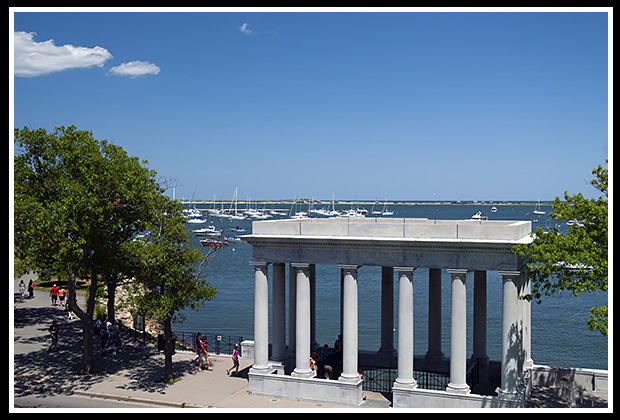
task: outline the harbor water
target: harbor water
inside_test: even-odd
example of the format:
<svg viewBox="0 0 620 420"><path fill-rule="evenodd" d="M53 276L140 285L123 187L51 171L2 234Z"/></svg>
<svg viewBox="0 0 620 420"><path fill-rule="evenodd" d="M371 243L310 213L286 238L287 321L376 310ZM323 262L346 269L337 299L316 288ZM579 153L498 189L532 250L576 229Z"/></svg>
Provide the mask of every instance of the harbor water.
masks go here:
<svg viewBox="0 0 620 420"><path fill-rule="evenodd" d="M608 337L589 330L586 324L590 307L606 305L608 301L608 292L582 294L577 297L566 293L544 298L541 304L532 303L532 356L534 363L562 367L608 369ZM212 255L207 268L205 278L218 289L215 299L208 301L197 311L183 310L186 320L172 328L182 331L207 333L224 336L238 336L251 340L253 336L254 272L250 262L252 258L252 247L244 242L230 242ZM391 218L468 219L477 212L491 220L532 220L532 227L552 228L556 221L549 218L550 206L542 206L543 215L533 213L535 203L527 204L494 204L497 210L493 213L491 204L441 204L389 205L389 210L394 212ZM377 351L380 345L380 325L381 267L363 266L358 271L358 338L360 350ZM340 329L340 270L336 265L316 265L316 338L319 345L327 344L332 347ZM487 353L491 360L500 360L501 348L501 278L497 271L488 271L487 277ZM414 272L414 353L422 355L426 353L428 334L428 269L420 268ZM234 220L219 218L207 218L207 212L203 211L207 224L187 224L188 229L198 229L212 224L226 236L251 233L252 219ZM442 270L442 350L445 356L450 355L450 276ZM467 276L467 319L468 355L473 351L473 272ZM394 281L394 347L397 348L398 310L396 275ZM201 247L200 238L190 233L192 246ZM336 205L336 210L349 210L351 205ZM270 207L288 210L285 205L273 203ZM207 210L209 204L196 204L196 209ZM367 217L374 217L370 212L372 205L366 205ZM236 227L246 229L245 233L231 232ZM269 267L269 280L271 293L271 267ZM288 284L287 280L287 304L288 308Z"/></svg>

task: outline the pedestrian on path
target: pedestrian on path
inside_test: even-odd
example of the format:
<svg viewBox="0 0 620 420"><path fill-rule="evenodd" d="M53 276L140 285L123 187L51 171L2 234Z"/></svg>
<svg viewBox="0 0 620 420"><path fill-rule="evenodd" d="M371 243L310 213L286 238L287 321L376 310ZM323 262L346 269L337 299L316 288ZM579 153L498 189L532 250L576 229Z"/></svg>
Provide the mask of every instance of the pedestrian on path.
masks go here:
<svg viewBox="0 0 620 420"><path fill-rule="evenodd" d="M64 307L65 303L65 299L66 291L61 287L58 292L58 294L60 306Z"/></svg>
<svg viewBox="0 0 620 420"><path fill-rule="evenodd" d="M197 356L194 362L200 362L201 356L201 332L199 332L196 334L195 343L195 349Z"/></svg>
<svg viewBox="0 0 620 420"><path fill-rule="evenodd" d="M52 306L56 306L57 299L58 295L58 289L55 283L51 289L50 294L51 298Z"/></svg>
<svg viewBox="0 0 620 420"><path fill-rule="evenodd" d="M34 290L35 288L34 281L32 278L29 282L28 289L29 297L31 300L34 296Z"/></svg>
<svg viewBox="0 0 620 420"><path fill-rule="evenodd" d="M234 373L238 373L239 365L239 361L238 344L235 344L234 347L232 356L233 366L229 369L227 369L227 375L229 375L231 370L236 367L236 369Z"/></svg>
<svg viewBox="0 0 620 420"><path fill-rule="evenodd" d="M206 370L207 370L211 371L209 358L208 357L208 352L206 342L206 337L200 340L200 352L199 371L200 371L204 370L202 368L203 362L207 361L206 362Z"/></svg>
<svg viewBox="0 0 620 420"><path fill-rule="evenodd" d="M55 319L52 323L52 324L48 330L51 334L52 344L49 349L50 351L57 350L57 346L59 337L59 327L56 320Z"/></svg>
<svg viewBox="0 0 620 420"><path fill-rule="evenodd" d="M22 298L24 297L25 289L25 284L23 280L24 279L20 279L19 286L19 291Z"/></svg>

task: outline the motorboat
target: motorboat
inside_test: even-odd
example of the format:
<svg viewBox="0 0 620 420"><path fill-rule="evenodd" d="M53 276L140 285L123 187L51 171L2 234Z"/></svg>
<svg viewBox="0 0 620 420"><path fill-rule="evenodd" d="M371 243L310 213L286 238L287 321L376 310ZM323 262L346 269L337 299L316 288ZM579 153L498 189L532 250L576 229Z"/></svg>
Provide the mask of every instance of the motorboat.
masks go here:
<svg viewBox="0 0 620 420"><path fill-rule="evenodd" d="M482 220L483 216L481 211L478 211L477 213L472 216L471 217L472 220Z"/></svg>

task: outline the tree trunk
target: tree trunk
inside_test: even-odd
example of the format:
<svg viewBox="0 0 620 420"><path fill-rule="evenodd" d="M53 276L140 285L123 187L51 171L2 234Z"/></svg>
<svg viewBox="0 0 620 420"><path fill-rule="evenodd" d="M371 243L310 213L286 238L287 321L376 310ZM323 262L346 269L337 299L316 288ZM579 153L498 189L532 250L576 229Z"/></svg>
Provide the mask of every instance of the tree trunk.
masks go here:
<svg viewBox="0 0 620 420"><path fill-rule="evenodd" d="M77 303L76 292L76 273L70 268L68 264L65 264L65 268L68 275L68 301L69 309L82 321L83 335L82 373L87 374L96 372L94 359L93 326L94 301L97 287L96 275L93 269L91 275L91 283L89 297L87 303L87 309L86 313Z"/></svg>
<svg viewBox="0 0 620 420"><path fill-rule="evenodd" d="M107 293L108 297L107 302L107 316L110 321L114 324L116 324L115 315L115 306L114 308L115 300L115 293L117 284L116 279L114 275L107 275Z"/></svg>
<svg viewBox="0 0 620 420"><path fill-rule="evenodd" d="M165 348L164 346L165 366L164 381L168 382L173 379L172 364L172 356L174 352L174 342L172 338L171 319L172 318L168 317L163 320L164 332Z"/></svg>

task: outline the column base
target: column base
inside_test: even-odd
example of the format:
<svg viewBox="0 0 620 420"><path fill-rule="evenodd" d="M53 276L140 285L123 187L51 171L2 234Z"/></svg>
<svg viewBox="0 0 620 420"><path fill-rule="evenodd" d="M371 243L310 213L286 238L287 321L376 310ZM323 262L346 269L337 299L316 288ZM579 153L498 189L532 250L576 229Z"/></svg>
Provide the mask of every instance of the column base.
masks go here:
<svg viewBox="0 0 620 420"><path fill-rule="evenodd" d="M400 389L405 390L405 389L409 390L418 388L418 385L416 380L412 378L413 379L403 379L397 378L394 383L393 385L393 389Z"/></svg>
<svg viewBox="0 0 620 420"><path fill-rule="evenodd" d="M272 369L273 368L269 365L259 366L261 365L254 365L250 368L250 372L258 374L265 374L269 373Z"/></svg>
<svg viewBox="0 0 620 420"><path fill-rule="evenodd" d="M446 392L449 393L465 395L470 393L471 391L469 385L465 384L457 384L449 383L446 389Z"/></svg>
<svg viewBox="0 0 620 420"><path fill-rule="evenodd" d="M316 371L314 371L310 369L294 369L294 371L290 373L292 377L305 378L312 378L316 376Z"/></svg>
<svg viewBox="0 0 620 420"><path fill-rule="evenodd" d="M348 374L344 374L344 373L339 376L338 381L353 384L357 384L362 381L362 380L359 374L350 375Z"/></svg>

